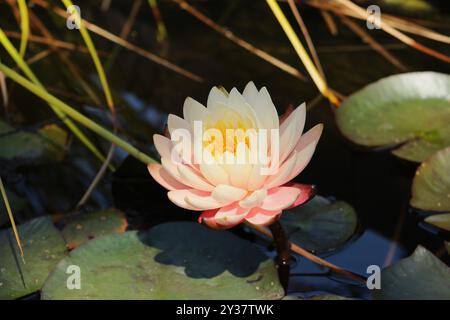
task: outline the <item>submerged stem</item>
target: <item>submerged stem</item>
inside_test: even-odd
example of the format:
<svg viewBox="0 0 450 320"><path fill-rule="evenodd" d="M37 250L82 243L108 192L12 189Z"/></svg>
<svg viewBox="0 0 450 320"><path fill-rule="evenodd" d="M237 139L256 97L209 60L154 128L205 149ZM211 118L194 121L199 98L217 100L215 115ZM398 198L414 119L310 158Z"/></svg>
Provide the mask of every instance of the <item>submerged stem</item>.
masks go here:
<svg viewBox="0 0 450 320"><path fill-rule="evenodd" d="M290 246L286 235L281 225L278 221L276 221L268 226L273 236L277 252L277 265L279 278L280 282L283 287L285 291L287 291L289 278L290 268Z"/></svg>

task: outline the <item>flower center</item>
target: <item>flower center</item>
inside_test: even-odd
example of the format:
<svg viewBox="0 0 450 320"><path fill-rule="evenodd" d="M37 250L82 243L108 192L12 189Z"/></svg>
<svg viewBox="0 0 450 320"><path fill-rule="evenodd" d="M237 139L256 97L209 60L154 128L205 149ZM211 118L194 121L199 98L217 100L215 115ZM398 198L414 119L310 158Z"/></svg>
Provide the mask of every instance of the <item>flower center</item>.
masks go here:
<svg viewBox="0 0 450 320"><path fill-rule="evenodd" d="M205 118L203 124L203 130L204 134L203 141L203 145L204 149L209 151L215 158L220 158L226 151L236 156L238 151L242 149L242 145L249 150L252 144L252 140L249 133L249 129L255 129L255 123L250 119L230 108L220 108L213 113Z"/></svg>

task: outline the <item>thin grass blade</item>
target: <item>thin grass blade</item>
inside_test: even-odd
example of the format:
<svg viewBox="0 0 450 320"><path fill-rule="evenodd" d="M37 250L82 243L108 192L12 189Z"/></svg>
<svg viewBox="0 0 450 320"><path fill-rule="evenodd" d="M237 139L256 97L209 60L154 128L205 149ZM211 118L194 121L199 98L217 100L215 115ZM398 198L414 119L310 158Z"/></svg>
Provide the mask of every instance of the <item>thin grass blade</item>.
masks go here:
<svg viewBox="0 0 450 320"><path fill-rule="evenodd" d="M15 221L6 192L3 182L2 178L0 176L0 189L5 206L6 209L9 217L14 235L21 254L22 258L24 258L24 254L18 231L16 227Z"/></svg>
<svg viewBox="0 0 450 320"><path fill-rule="evenodd" d="M29 37L30 30L29 21L28 8L26 2L26 0L18 0L18 6L20 14L21 34L20 48L19 52L21 57L24 57Z"/></svg>
<svg viewBox="0 0 450 320"><path fill-rule="evenodd" d="M126 151L137 159L146 164L157 163L154 159L140 151L129 143L119 137L82 114L59 99L52 95L42 88L28 80L13 70L1 63L0 64L0 71L17 83L27 89L53 106L71 118L102 137L108 141L116 145Z"/></svg>
<svg viewBox="0 0 450 320"><path fill-rule="evenodd" d="M319 90L324 96L328 98L333 105L339 105L339 100L328 87L326 81L322 77L303 46L291 25L282 11L278 3L274 0L266 0L274 15L283 29L292 45L302 61L311 77Z"/></svg>

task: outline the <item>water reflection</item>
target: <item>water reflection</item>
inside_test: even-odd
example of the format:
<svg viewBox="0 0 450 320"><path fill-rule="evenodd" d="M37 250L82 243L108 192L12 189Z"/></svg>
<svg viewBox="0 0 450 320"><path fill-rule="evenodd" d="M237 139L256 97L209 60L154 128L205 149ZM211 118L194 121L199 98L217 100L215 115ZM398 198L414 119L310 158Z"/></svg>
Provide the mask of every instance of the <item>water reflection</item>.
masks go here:
<svg viewBox="0 0 450 320"><path fill-rule="evenodd" d="M308 297L326 292L349 297L358 297L364 299L370 298L371 292L363 285L357 284L350 280L332 277L327 277L328 274L326 269L304 258L299 258L300 260L291 272L295 274L290 280L289 290L291 294L304 297L306 291ZM394 243L389 239L377 232L369 229L365 231L358 239L350 243L344 248L338 252L327 257L327 261L360 275L367 277L370 275L366 273L367 267L371 265L376 265L382 268L386 259L386 254ZM400 244L396 244L396 249L391 262L394 262L408 255L408 251Z"/></svg>

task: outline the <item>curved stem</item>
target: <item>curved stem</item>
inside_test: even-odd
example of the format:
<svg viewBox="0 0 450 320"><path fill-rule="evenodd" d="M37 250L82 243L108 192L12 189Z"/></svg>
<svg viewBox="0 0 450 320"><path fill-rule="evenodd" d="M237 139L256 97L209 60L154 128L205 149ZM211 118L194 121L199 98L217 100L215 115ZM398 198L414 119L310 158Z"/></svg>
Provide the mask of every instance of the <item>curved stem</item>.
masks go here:
<svg viewBox="0 0 450 320"><path fill-rule="evenodd" d="M268 226L273 236L274 241L277 252L277 266L279 278L280 282L283 287L285 291L287 291L289 279L290 267L290 246L287 238L281 225L278 221L276 221Z"/></svg>

